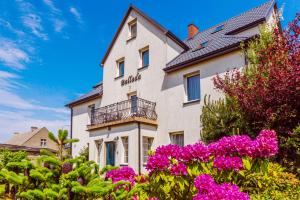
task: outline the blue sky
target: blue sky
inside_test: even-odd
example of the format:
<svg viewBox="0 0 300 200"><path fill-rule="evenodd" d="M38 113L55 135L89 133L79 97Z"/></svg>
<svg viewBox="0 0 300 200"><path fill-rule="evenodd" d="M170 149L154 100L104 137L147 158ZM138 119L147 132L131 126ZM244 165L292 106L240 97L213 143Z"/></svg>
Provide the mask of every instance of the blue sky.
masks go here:
<svg viewBox="0 0 300 200"><path fill-rule="evenodd" d="M132 3L182 39L187 36L187 25L192 22L202 30L265 2L264 0L216 0L206 1L192 0L188 1L168 0L161 1L155 0L114 0L108 1L93 0L0 0L0 142L4 142L13 132L29 130L30 126L45 126L54 132L59 128L69 128L69 110L64 107L67 102L90 90L92 86L102 80L102 70L99 63L117 28L130 3ZM300 12L300 0L277 0L279 8L283 7L283 23L284 27L294 16L296 12Z"/></svg>

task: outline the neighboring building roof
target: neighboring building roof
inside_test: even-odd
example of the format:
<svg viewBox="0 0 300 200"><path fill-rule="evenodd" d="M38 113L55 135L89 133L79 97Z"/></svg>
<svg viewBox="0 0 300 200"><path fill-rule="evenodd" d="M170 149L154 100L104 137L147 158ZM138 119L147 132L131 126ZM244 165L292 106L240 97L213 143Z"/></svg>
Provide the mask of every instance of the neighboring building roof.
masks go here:
<svg viewBox="0 0 300 200"><path fill-rule="evenodd" d="M98 85L93 86L93 89L89 92L85 94L74 100L66 105L68 107L72 107L79 104L84 103L88 101L96 99L102 96L103 94L103 86L102 82L100 83L96 84Z"/></svg>
<svg viewBox="0 0 300 200"><path fill-rule="evenodd" d="M30 153L39 154L40 150L43 149L47 149L47 150L52 152L55 153L56 151L52 149L44 148L30 147L17 145L7 144L0 144L0 149L7 149L13 151L25 151Z"/></svg>
<svg viewBox="0 0 300 200"><path fill-rule="evenodd" d="M261 5L239 15L228 20L196 34L193 38L185 40L185 43L190 49L182 53L167 64L166 68L164 70L167 72L173 71L191 64L196 61L200 61L205 58L208 58L221 52L224 53L230 49L237 49L240 47L240 43L253 37L253 35L247 35L246 37L242 37L231 35L251 27L256 26L266 20L266 18L274 6L276 6L275 0L271 0ZM207 42L206 46L203 48L199 48L199 44ZM218 32L213 33L216 28L222 26L224 26Z"/></svg>
<svg viewBox="0 0 300 200"><path fill-rule="evenodd" d="M177 44L183 48L184 50L188 50L189 48L185 43L174 34L170 31L161 25L144 13L137 8L132 5L130 5L126 13L113 38L101 62L101 66L103 66L119 34L122 29L122 28L125 23L127 18L131 12L133 10L143 17L149 22L164 33L165 35L171 39Z"/></svg>
<svg viewBox="0 0 300 200"><path fill-rule="evenodd" d="M29 132L21 133L14 133L13 136L4 144L19 145L23 145L30 139L35 135L40 132L40 130L44 129L46 127L40 128L32 127L30 131Z"/></svg>

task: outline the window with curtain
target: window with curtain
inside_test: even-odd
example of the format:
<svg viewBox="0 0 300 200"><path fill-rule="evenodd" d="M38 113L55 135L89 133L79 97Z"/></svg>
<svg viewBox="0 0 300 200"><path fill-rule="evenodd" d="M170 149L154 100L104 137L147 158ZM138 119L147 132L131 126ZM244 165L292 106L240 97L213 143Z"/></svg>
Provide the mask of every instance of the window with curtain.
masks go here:
<svg viewBox="0 0 300 200"><path fill-rule="evenodd" d="M184 146L184 133L182 132L177 132L175 133L170 133L170 136L171 144L174 144L180 146Z"/></svg>
<svg viewBox="0 0 300 200"><path fill-rule="evenodd" d="M40 142L40 146L42 147L46 147L47 145L47 140L45 139L41 139Z"/></svg>
<svg viewBox="0 0 300 200"><path fill-rule="evenodd" d="M187 77L187 99L188 101L199 100L200 98L200 74L196 74L198 75L195 75Z"/></svg>
<svg viewBox="0 0 300 200"><path fill-rule="evenodd" d="M148 153L151 149L153 142L154 138L150 137L143 137L143 163L146 163L148 158Z"/></svg>
<svg viewBox="0 0 300 200"><path fill-rule="evenodd" d="M128 137L122 137L123 148L124 150L123 161L124 163L128 163L128 154L129 156L128 151Z"/></svg>

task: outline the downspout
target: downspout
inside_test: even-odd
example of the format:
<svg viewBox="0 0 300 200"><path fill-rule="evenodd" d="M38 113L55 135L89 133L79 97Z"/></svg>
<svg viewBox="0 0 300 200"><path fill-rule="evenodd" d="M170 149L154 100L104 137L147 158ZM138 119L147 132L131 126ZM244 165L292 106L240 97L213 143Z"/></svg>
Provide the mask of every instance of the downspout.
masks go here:
<svg viewBox="0 0 300 200"><path fill-rule="evenodd" d="M74 108L70 107L71 111L71 115L70 126L70 137L72 140L73 136L72 138L73 133L72 135L73 130L72 132L73 126L73 109ZM73 144L71 144L70 151L72 157L72 150Z"/></svg>
<svg viewBox="0 0 300 200"><path fill-rule="evenodd" d="M138 173L141 174L141 131L140 122L138 122Z"/></svg>

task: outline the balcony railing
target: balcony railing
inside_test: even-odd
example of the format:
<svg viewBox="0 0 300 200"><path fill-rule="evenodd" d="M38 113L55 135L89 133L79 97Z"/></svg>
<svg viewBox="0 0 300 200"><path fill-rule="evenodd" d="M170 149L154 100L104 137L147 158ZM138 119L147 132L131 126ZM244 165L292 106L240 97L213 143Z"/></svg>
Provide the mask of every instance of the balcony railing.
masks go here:
<svg viewBox="0 0 300 200"><path fill-rule="evenodd" d="M91 126L95 125L99 125L107 123L112 122L128 119L129 118L138 117L151 120L155 120L157 119L157 115L155 111L155 109L156 103L140 98L136 97L132 97L131 99L116 103L103 107L92 110L91 115Z"/></svg>

